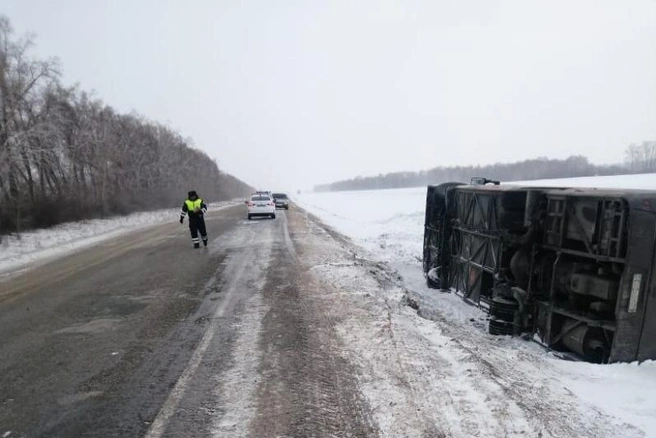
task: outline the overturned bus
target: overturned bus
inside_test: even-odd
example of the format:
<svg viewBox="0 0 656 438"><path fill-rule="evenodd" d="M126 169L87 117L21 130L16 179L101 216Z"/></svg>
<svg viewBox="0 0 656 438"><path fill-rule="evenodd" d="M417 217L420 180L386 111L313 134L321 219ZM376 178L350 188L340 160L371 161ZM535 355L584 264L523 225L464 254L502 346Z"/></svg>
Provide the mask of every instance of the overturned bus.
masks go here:
<svg viewBox="0 0 656 438"><path fill-rule="evenodd" d="M550 348L575 355L588 361L602 363L656 359L656 288L653 273L656 230L656 191L525 187L500 184L483 179L474 179L471 184L449 183L427 187L423 258L423 267L429 287L456 291L466 301L480 306L489 313L489 333L512 335L529 334Z"/></svg>

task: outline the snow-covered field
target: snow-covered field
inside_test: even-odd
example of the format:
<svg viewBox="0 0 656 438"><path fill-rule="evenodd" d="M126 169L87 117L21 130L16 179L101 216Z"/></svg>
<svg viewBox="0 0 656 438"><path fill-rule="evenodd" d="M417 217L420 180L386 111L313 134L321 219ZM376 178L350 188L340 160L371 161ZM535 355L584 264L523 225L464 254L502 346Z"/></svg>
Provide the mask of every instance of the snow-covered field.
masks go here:
<svg viewBox="0 0 656 438"><path fill-rule="evenodd" d="M656 362L604 365L564 361L553 356L537 344L508 337L490 337L486 334L484 315L452 294L443 294L426 288L421 267L425 194L425 187L407 189L329 193L311 193L295 196L295 202L350 239L361 249L360 256L376 263L381 262L400 274L402 284L420 303L422 320L409 307L394 316L399 331L395 347L412 355L403 360L424 371L411 383L418 392L407 397L423 397L442 411L440 419L455 436L526 436L523 431L537 430L532 415L539 416L542 408L547 408L546 417L539 420L540 425L548 427L539 436L582 436L571 431L587 430L586 436L656 437ZM177 219L178 210L173 209L106 220L67 224L46 230L21 234L21 238L5 237L0 244L0 275L141 227ZM521 184L617 188L656 189L656 174L524 182ZM376 373L383 376L395 371L382 369L404 364L386 364L382 357L364 391L374 399L387 400L384 379L375 380ZM351 266L344 266L342 270L332 269L324 275L343 275L335 280L347 286L368 282ZM352 331L345 330L343 335L361 350L364 358L376 354L374 349L368 352L366 343L380 340L359 338L356 334L370 334L354 326ZM380 419L395 408L392 404L378 403ZM451 395L447 401L430 396L446 392ZM497 375L498 368L512 370L515 374ZM596 426L601 418L612 424L600 429ZM504 427L499 426L500 416L507 419ZM508 401L508 394L522 401Z"/></svg>
<svg viewBox="0 0 656 438"><path fill-rule="evenodd" d="M449 294L442 294L426 288L421 266L425 196L426 188L326 193L310 193L296 196L294 201L336 230L352 239L354 243L364 249L367 258L384 262L401 275L405 286L419 301L426 317L446 320L456 333L466 330L485 337L484 319L478 310L464 304L459 297ZM505 338L491 343L488 352L480 354L498 361L513 361L519 374L533 380L536 395L546 389L552 395L573 396L586 418L564 420L582 422L592 428L600 415L611 417L623 436L656 437L656 361L647 361L642 363L602 365L565 361L552 356L535 343ZM643 189L656 190L656 174L609 177L595 177L521 182L522 185ZM444 330L432 330L423 323L417 330L427 331L426 336L444 337ZM482 404L472 410L480 413L491 407L489 400L478 400ZM520 377L513 384L519 388L527 384ZM613 436L607 429L597 436ZM568 436L565 430L552 436ZM541 402L536 396L535 404Z"/></svg>

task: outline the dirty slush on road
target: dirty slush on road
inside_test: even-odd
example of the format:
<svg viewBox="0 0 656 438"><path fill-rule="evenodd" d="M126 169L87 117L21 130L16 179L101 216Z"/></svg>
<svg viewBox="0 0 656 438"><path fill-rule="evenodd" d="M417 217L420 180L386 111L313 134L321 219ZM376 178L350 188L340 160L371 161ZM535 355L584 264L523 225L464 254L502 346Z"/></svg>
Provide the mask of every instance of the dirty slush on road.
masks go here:
<svg viewBox="0 0 656 438"><path fill-rule="evenodd" d="M259 346L262 356L258 374L262 380L257 392L257 415L250 432L250 436L352 436L357 437L372 436L374 431L366 406L357 390L357 381L354 377L354 371L341 354L343 350L328 309L324 306L318 289L307 269L289 249L289 244L283 246L278 243L272 253L272 262L264 291L264 301L269 310L263 319Z"/></svg>
<svg viewBox="0 0 656 438"><path fill-rule="evenodd" d="M217 407L210 434L213 436L274 437L329 437L334 436L357 437L378 436L368 408L359 392L355 370L344 357L341 342L334 325L333 312L314 279L310 267L302 261L305 255L289 236L300 236L308 232L299 216L288 213L279 215L275 222L258 223L251 226L259 228L258 241L270 241L270 248L267 254L261 253L255 268L262 276L255 274L246 287L253 291L235 323L239 333L232 346L232 368L217 377L216 387ZM300 223L289 226L288 219Z"/></svg>

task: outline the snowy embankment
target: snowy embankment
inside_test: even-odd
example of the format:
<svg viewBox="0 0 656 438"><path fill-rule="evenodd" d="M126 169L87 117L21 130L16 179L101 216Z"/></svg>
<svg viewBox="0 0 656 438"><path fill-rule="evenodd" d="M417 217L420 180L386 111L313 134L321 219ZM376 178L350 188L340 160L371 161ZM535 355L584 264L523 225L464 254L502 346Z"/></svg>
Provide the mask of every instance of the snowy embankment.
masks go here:
<svg viewBox="0 0 656 438"><path fill-rule="evenodd" d="M430 318L445 321L451 333L466 337L480 339L475 348L487 345L484 314L475 308L463 304L459 297L449 294L442 294L426 288L421 265L426 187L405 189L304 194L295 197L294 201L365 250L368 258L386 263L402 276L405 288L421 301L422 314ZM486 361L511 362L517 371L515 387L520 388L526 385L519 376L529 376L536 388L528 390L537 394L545 390L551 395L572 396L585 418L579 419L563 418L563 421L583 421L592 425L601 414L612 418L617 427L637 436L656 437L656 361L648 361L641 363L602 365L567 361L556 358L536 344L506 337L497 337L485 352L477 351ZM593 177L523 182L516 184L542 186L565 186L656 190L656 174L605 177ZM447 330L436 328L434 336L444 335ZM483 401L476 411L484 411L487 401ZM450 344L443 341L444 348Z"/></svg>
<svg viewBox="0 0 656 438"><path fill-rule="evenodd" d="M66 223L47 229L38 230L4 236L0 239L0 275L29 267L36 263L45 261L125 233L165 222L173 222L178 220L180 209L164 209L156 211L135 213L125 216ZM210 204L210 211L219 209L238 204L235 200L221 203Z"/></svg>

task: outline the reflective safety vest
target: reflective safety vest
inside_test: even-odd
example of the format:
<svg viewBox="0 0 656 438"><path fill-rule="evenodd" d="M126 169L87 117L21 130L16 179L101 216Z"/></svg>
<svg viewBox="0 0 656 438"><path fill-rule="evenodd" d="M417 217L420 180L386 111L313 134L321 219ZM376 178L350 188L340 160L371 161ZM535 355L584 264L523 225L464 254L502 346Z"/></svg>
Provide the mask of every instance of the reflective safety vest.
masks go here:
<svg viewBox="0 0 656 438"><path fill-rule="evenodd" d="M187 207L188 212L196 212L196 209L200 210L201 209L202 199L198 198L194 201L189 200L189 199L185 200L185 203Z"/></svg>

